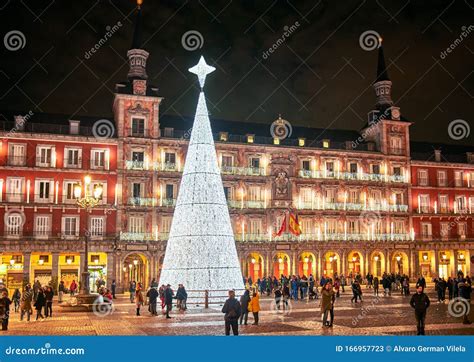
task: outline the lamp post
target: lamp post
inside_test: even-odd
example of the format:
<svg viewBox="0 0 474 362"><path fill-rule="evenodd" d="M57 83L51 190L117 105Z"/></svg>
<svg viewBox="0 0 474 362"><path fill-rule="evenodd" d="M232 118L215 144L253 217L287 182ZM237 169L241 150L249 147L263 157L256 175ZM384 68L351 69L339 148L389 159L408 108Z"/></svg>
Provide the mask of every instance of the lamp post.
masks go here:
<svg viewBox="0 0 474 362"><path fill-rule="evenodd" d="M92 191L90 187L91 183L91 177L88 175L84 177L84 185L78 184L74 187L74 196L76 200L78 206L86 211L86 215L100 202L103 190L101 186L97 186ZM85 239L85 243L84 250L85 256L83 262L83 271L81 274L81 295L85 296L85 300L90 294L89 279L90 275L88 269L88 252L89 236L89 232L86 226Z"/></svg>

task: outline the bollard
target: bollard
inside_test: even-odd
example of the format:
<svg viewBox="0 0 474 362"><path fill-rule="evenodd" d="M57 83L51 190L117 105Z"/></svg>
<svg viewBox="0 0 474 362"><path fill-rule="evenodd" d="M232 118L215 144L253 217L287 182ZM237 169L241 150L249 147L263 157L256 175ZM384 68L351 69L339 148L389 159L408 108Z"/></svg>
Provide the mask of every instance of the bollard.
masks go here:
<svg viewBox="0 0 474 362"><path fill-rule="evenodd" d="M209 295L208 290L205 290L205 307L206 309L209 308Z"/></svg>

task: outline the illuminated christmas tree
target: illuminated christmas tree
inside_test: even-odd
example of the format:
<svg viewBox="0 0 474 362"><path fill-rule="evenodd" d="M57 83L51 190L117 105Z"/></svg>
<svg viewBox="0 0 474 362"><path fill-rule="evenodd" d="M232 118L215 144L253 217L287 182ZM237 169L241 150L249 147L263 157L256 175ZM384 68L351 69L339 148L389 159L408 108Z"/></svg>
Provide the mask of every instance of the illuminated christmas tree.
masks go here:
<svg viewBox="0 0 474 362"><path fill-rule="evenodd" d="M242 290L244 287L230 218L217 159L203 87L207 75L216 69L208 65L202 56L198 64L188 70L198 76L201 89L177 200L160 278L160 284L171 284L174 289L179 284L183 284L187 290L209 291L210 302L223 301L229 289ZM190 297L189 303L194 303L194 297L199 296L201 304L204 293L187 292Z"/></svg>

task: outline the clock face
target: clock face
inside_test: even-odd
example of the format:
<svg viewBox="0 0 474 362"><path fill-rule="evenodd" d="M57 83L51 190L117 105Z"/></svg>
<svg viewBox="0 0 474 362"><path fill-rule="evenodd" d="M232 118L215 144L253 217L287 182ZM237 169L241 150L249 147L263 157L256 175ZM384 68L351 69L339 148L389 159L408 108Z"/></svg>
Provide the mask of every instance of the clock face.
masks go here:
<svg viewBox="0 0 474 362"><path fill-rule="evenodd" d="M393 119L399 119L400 117L400 111L397 109L392 109L392 113L391 111Z"/></svg>
<svg viewBox="0 0 474 362"><path fill-rule="evenodd" d="M133 83L133 94L140 95L145 95L146 93L146 80L134 80Z"/></svg>

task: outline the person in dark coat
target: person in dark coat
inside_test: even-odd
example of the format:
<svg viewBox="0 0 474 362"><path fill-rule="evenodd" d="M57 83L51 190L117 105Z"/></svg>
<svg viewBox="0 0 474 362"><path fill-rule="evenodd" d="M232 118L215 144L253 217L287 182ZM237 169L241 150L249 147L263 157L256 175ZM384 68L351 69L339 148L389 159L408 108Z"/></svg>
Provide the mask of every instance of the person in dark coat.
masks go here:
<svg viewBox="0 0 474 362"><path fill-rule="evenodd" d="M418 279L416 284L416 288L418 288L418 286L422 286L423 290L426 286L426 282L425 278L421 275Z"/></svg>
<svg viewBox="0 0 474 362"><path fill-rule="evenodd" d="M239 322L241 325L243 320L246 326L247 325L249 310L248 308L250 300L250 294L248 288L241 297L240 300L241 309L241 313Z"/></svg>
<svg viewBox="0 0 474 362"><path fill-rule="evenodd" d="M37 312L36 319L37 321L41 316L41 320L45 318L42 313L42 311L46 304L46 299L43 290L40 288L37 295L36 300L34 304L35 308Z"/></svg>
<svg viewBox="0 0 474 362"><path fill-rule="evenodd" d="M21 294L20 290L17 287L14 292L12 298L12 300L14 304L14 312L16 313L18 312L20 308L20 304Z"/></svg>
<svg viewBox="0 0 474 362"><path fill-rule="evenodd" d="M447 286L449 295L448 297L450 301L451 300L453 299L454 289L454 282L453 278L449 277L447 282Z"/></svg>
<svg viewBox="0 0 474 362"><path fill-rule="evenodd" d="M438 303L444 302L445 298L446 282L444 279L445 278L439 278L437 279L436 288L438 299Z"/></svg>
<svg viewBox="0 0 474 362"><path fill-rule="evenodd" d="M378 296L379 294L379 281L378 277L374 277L373 282L374 295Z"/></svg>
<svg viewBox="0 0 474 362"><path fill-rule="evenodd" d="M228 293L229 297L222 308L222 313L224 313L225 327L225 334L226 336L230 335L230 329L232 328L233 335L238 336L238 321L240 316L242 312L241 306L239 302L235 297L235 291L230 289Z"/></svg>
<svg viewBox="0 0 474 362"><path fill-rule="evenodd" d="M111 291L113 300L114 299L116 299L116 282L117 281L113 280L111 286Z"/></svg>
<svg viewBox="0 0 474 362"><path fill-rule="evenodd" d="M52 317L52 307L54 295L53 289L50 287L46 287L44 288L45 302L45 317Z"/></svg>
<svg viewBox="0 0 474 362"><path fill-rule="evenodd" d="M159 294L159 293L156 287L151 287L147 294L147 295L149 299L150 313L155 316L158 315L157 312L157 302Z"/></svg>
<svg viewBox="0 0 474 362"><path fill-rule="evenodd" d="M11 300L8 297L8 292L4 290L1 292L0 299L0 316L2 327L2 331L6 331L8 329L8 325L10 309Z"/></svg>
<svg viewBox="0 0 474 362"><path fill-rule="evenodd" d="M174 294L170 284L168 284L164 292L164 300L166 307L166 318L168 319L172 318L169 315L172 309L172 305L173 297Z"/></svg>
<svg viewBox="0 0 474 362"><path fill-rule="evenodd" d="M178 306L179 310L183 311L187 309L186 304L187 297L187 293L183 284L179 284L176 294L177 304L177 308Z"/></svg>
<svg viewBox="0 0 474 362"><path fill-rule="evenodd" d="M417 335L425 335L425 321L427 310L430 305L430 301L427 295L422 291L424 290L422 286L418 285L416 293L412 297L410 301L410 305L415 311L415 316L417 323Z"/></svg>
<svg viewBox="0 0 474 362"><path fill-rule="evenodd" d="M470 302L472 290L472 287L469 280L465 280L459 283L458 284L458 292L459 297L465 300L465 304L466 308L464 308L463 323L464 324L471 324L473 323L469 320Z"/></svg>

